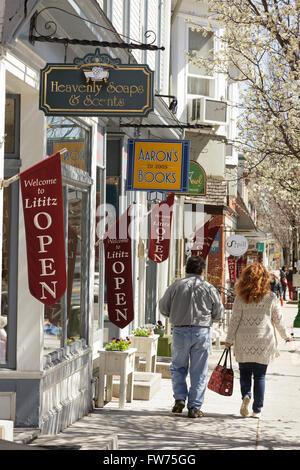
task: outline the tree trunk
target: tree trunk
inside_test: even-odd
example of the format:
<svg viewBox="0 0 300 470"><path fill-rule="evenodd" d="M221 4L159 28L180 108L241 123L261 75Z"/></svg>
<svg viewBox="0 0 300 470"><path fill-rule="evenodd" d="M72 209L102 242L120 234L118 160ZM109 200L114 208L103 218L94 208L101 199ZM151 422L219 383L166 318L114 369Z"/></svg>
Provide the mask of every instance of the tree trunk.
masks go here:
<svg viewBox="0 0 300 470"><path fill-rule="evenodd" d="M293 245L293 265L294 267L299 258L298 247L298 230L296 226L292 228L293 232L292 230L293 237L292 239Z"/></svg>
<svg viewBox="0 0 300 470"><path fill-rule="evenodd" d="M283 261L284 259L283 263L285 266L289 266L290 264L290 247L282 247L283 255Z"/></svg>

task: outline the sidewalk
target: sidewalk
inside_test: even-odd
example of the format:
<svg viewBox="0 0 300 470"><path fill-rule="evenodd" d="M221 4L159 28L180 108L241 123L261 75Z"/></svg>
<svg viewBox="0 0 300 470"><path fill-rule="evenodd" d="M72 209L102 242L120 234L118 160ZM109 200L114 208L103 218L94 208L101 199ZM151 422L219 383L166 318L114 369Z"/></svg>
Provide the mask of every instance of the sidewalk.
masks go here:
<svg viewBox="0 0 300 470"><path fill-rule="evenodd" d="M110 435L117 436L118 450L270 450L300 450L300 402L299 398L300 384L300 329L294 329L295 336L298 348L298 352L289 352L290 345L279 338L280 357L270 364L267 374L265 401L262 419L242 418L239 413L241 400L239 386L239 375L237 365L234 361L235 380L233 397L223 397L207 389L203 410L205 417L198 419L188 419L186 408L181 415L171 414L171 408L173 403L171 383L170 379L163 379L161 389L151 401L135 400L131 403L127 403L124 410L119 410L117 398L105 405L104 409L97 409L88 416L75 423L57 436L41 436L31 443L31 447L43 445L59 446L63 445L81 446L81 450L90 449L103 449L101 442ZM286 324L291 330L297 311L297 304L284 304L284 313ZM209 367L211 373L218 361L221 351L214 350L210 356Z"/></svg>

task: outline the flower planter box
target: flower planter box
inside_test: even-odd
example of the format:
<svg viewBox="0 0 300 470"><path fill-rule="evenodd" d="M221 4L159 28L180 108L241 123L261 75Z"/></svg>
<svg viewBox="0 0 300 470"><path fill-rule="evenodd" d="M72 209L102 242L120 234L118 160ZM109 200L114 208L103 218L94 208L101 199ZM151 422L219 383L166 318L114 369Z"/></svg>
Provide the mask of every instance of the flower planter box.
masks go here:
<svg viewBox="0 0 300 470"><path fill-rule="evenodd" d="M145 372L154 372L155 374L156 368L156 362L158 343L159 335L154 334L147 337L130 335L131 346L137 349L136 356L139 357L146 357L146 367Z"/></svg>
<svg viewBox="0 0 300 470"><path fill-rule="evenodd" d="M124 408L126 396L127 402L131 402L133 398L133 375L134 369L136 348L130 348L123 351L108 351L104 349L99 351L100 358L99 365L99 375L98 398L98 407L104 407L105 391L105 375L106 377L106 401L111 401L112 397L112 386L113 376L120 376L120 385L119 408Z"/></svg>

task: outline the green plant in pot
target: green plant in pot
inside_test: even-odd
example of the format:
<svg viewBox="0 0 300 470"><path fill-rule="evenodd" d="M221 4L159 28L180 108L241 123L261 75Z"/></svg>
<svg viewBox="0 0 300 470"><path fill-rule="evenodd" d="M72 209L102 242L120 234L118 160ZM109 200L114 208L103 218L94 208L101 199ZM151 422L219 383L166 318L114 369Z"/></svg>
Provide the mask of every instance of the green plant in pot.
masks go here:
<svg viewBox="0 0 300 470"><path fill-rule="evenodd" d="M110 342L105 345L105 350L110 351L121 351L128 350L130 346L131 342L129 338L127 337L124 339L120 338L120 339L113 337Z"/></svg>
<svg viewBox="0 0 300 470"><path fill-rule="evenodd" d="M148 336L152 335L152 329L150 327L146 326L142 327L139 327L133 330L133 335L136 336L148 337Z"/></svg>
<svg viewBox="0 0 300 470"><path fill-rule="evenodd" d="M158 320L155 325L154 328L154 333L160 335L160 337L163 337L165 332L165 328L163 324L160 320Z"/></svg>

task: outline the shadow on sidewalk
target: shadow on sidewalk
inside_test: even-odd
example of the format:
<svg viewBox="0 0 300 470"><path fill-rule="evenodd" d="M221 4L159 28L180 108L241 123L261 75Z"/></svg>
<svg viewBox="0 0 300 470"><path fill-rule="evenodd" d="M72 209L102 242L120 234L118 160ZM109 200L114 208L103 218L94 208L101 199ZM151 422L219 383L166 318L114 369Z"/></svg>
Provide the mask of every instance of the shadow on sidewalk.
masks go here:
<svg viewBox="0 0 300 470"><path fill-rule="evenodd" d="M253 449L255 445L256 430L257 422L246 422L241 416L229 414L207 413L201 418L192 419L187 417L187 411L177 415L167 410L129 410L110 409L106 408L96 409L93 414L90 430L95 426L94 433L97 427L105 428L105 432L115 432L118 436L119 449L136 450L164 450L168 449L179 450L207 450L249 449Z"/></svg>

